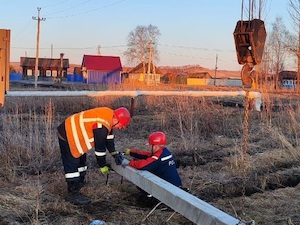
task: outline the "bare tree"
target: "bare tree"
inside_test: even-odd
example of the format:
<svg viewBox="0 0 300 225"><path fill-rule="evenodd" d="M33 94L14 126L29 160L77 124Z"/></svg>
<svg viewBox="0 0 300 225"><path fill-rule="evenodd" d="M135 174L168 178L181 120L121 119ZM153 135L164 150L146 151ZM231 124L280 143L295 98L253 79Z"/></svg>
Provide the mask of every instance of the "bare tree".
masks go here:
<svg viewBox="0 0 300 225"><path fill-rule="evenodd" d="M261 85L264 85L264 87L266 90L269 86L269 74L271 74L271 66L270 51L270 47L267 43L264 48L263 56L262 58L262 62L260 66L260 77Z"/></svg>
<svg viewBox="0 0 300 225"><path fill-rule="evenodd" d="M272 23L272 29L269 38L268 44L270 47L271 69L272 71L275 88L276 89L278 88L278 84L279 72L284 69L284 63L287 53L287 43L290 37L290 34L283 22L282 18L278 16L276 18L274 23Z"/></svg>
<svg viewBox="0 0 300 225"><path fill-rule="evenodd" d="M297 60L297 66L298 70L297 75L297 89L298 93L300 90L300 0L289 0L288 4L289 8L289 14L291 18L294 25L296 35L292 36L290 42L289 41L290 45L288 47L291 52L296 56Z"/></svg>
<svg viewBox="0 0 300 225"><path fill-rule="evenodd" d="M158 48L157 50L158 39L161 34L158 28L159 27L154 26L150 24L151 25L145 26L137 26L134 30L129 33L128 38L127 36L128 41L127 45L128 47L124 54L129 62L134 63L143 63L144 71L145 73L145 62L147 62L149 57L149 44L153 45L152 46L152 51L154 55L156 60L158 60Z"/></svg>

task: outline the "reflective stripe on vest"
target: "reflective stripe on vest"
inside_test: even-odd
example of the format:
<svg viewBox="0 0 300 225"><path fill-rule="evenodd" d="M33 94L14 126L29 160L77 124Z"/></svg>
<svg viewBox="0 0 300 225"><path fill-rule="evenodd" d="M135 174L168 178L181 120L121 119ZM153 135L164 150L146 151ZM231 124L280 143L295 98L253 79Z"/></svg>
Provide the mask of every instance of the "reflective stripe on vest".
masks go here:
<svg viewBox="0 0 300 225"><path fill-rule="evenodd" d="M98 156L105 156L106 154L106 152L99 152L95 151L95 155Z"/></svg>
<svg viewBox="0 0 300 225"><path fill-rule="evenodd" d="M92 143L94 140L94 138L89 139L88 136L88 134L84 126L85 122L98 122L98 123L98 127L102 127L102 124L100 123L99 122L99 121L103 123L109 125L109 123L108 121L101 118L83 118L84 112L81 112L79 115L79 124L82 135L84 139L84 142L87 148L88 149L92 149L91 141ZM71 123L74 140L77 148L80 154L83 155L84 153L83 149L78 137L78 132L76 129L75 119L75 115L71 116ZM101 126L99 126L100 124L101 124Z"/></svg>
<svg viewBox="0 0 300 225"><path fill-rule="evenodd" d="M90 142L94 141L92 139L91 141L88 137L88 135L84 125L84 122L94 121L90 119L91 118L85 119L83 118L83 114L85 113L81 112L79 116L79 124L84 140L86 145L89 150L90 148L91 150L92 146ZM79 149L79 152L82 154L85 152L81 153L80 151Z"/></svg>
<svg viewBox="0 0 300 225"><path fill-rule="evenodd" d="M114 139L114 135L109 135L108 134L107 139L112 140L110 139Z"/></svg>
<svg viewBox="0 0 300 225"><path fill-rule="evenodd" d="M79 172L75 172L73 173L69 173L65 174L65 178L70 178L68 179L72 178L75 178L80 177L80 173Z"/></svg>
<svg viewBox="0 0 300 225"><path fill-rule="evenodd" d="M164 161L169 159L172 158L172 155L171 155L161 158L161 161Z"/></svg>
<svg viewBox="0 0 300 225"><path fill-rule="evenodd" d="M79 166L78 171L81 172L87 171L87 166L82 166L84 167L80 167Z"/></svg>
<svg viewBox="0 0 300 225"><path fill-rule="evenodd" d="M82 155L84 154L81 144L79 140L78 133L76 129L75 119L75 115L74 115L72 116L71 117L71 122L72 132L74 133L72 133L75 143L76 146L80 154Z"/></svg>
<svg viewBox="0 0 300 225"><path fill-rule="evenodd" d="M66 128L67 140L69 144L72 155L77 158L84 154L88 151L94 148L94 142L93 129L101 128L102 127L106 127L109 133L111 132L112 126L113 114L113 110L109 108L105 107L100 107L94 109L83 111L70 116L66 120L65 124Z"/></svg>

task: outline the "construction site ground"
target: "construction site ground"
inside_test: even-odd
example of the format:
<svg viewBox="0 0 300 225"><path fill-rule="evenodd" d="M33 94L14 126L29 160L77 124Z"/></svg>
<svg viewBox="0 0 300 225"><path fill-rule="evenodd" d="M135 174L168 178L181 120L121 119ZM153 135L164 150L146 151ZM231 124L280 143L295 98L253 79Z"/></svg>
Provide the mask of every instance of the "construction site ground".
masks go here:
<svg viewBox="0 0 300 225"><path fill-rule="evenodd" d="M135 99L135 110L131 123L126 130L115 131L116 148L120 151L129 148L150 149L146 144L148 136L152 131L163 130L168 136L168 147L174 154L184 186L190 189L190 193L231 215L244 221L255 221L255 225L300 225L300 158L299 137L300 125L299 100L294 92L276 94L262 91L263 99L262 111L256 111L251 107L245 111L246 100L242 97L213 98L142 96ZM95 219L104 220L109 225L130 224L194 224L176 212L167 222L174 210L164 206L154 211L149 217L145 218L154 205L141 199L138 188L112 170L107 178L99 172L93 150L88 153L88 161L87 183L81 191L92 199L92 203L86 206L75 206L64 200L67 193L56 133L56 128L67 116L82 110L98 106L118 107L123 106L129 107L130 97L107 96L99 98L79 97L8 97L4 108L0 110L1 121L0 150L0 187L0 225L36 224L71 225L87 225ZM108 155L108 162L113 159Z"/></svg>

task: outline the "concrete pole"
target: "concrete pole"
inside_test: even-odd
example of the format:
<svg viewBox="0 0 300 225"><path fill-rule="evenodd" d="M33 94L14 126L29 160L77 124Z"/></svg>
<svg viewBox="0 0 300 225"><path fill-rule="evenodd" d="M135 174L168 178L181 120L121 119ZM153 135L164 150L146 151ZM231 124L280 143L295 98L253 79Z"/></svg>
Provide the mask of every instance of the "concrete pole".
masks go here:
<svg viewBox="0 0 300 225"><path fill-rule="evenodd" d="M125 167L119 166L112 164L112 168L118 173L134 184L164 203L175 211L179 213L191 221L198 225L246 225L243 222L205 202L191 194L158 177L151 173L147 171L143 170L137 170L129 166Z"/></svg>
<svg viewBox="0 0 300 225"><path fill-rule="evenodd" d="M261 93L257 91L251 91L248 93L245 91L33 91L9 91L6 96L15 96L13 97L20 96L87 96L91 97L108 96L129 96L134 97L146 95L149 96L184 96L201 97L199 96L207 97L218 96L222 97L229 96L246 96L254 100L254 106L257 111L261 111L262 101Z"/></svg>
<svg viewBox="0 0 300 225"><path fill-rule="evenodd" d="M38 11L38 15L37 19L36 17L31 17L35 20L37 20L37 31L36 48L36 52L35 69L35 74L34 72L35 78L35 88L37 88L38 73L39 57L39 47L40 31L40 21L44 21L46 19L44 18L40 18L40 12L41 8L38 7L37 9Z"/></svg>

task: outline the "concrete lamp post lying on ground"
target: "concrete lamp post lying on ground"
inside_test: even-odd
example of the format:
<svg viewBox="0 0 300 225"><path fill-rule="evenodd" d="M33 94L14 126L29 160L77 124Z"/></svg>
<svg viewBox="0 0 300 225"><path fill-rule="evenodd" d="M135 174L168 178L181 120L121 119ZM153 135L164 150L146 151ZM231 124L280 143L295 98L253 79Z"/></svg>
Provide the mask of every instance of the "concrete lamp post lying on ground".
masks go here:
<svg viewBox="0 0 300 225"><path fill-rule="evenodd" d="M124 167L113 164L112 167L116 172L134 184L147 192L165 204L191 221L197 224L202 225L246 225L246 224L209 204L189 193L160 178L153 174L147 171L141 170L137 170L129 166Z"/></svg>
<svg viewBox="0 0 300 225"><path fill-rule="evenodd" d="M229 96L233 97L244 96L254 100L254 106L256 111L261 111L262 100L261 97L261 93L256 91L248 91L250 92L242 91L142 91L136 90L138 91L8 91L6 96L16 97L23 96L23 97L28 96L86 96L90 97L109 96L128 96L135 97L144 95L147 96L180 96L201 97L222 97Z"/></svg>

